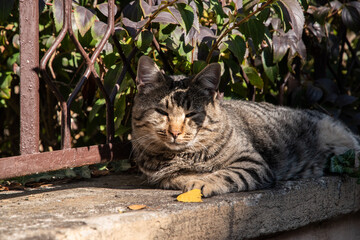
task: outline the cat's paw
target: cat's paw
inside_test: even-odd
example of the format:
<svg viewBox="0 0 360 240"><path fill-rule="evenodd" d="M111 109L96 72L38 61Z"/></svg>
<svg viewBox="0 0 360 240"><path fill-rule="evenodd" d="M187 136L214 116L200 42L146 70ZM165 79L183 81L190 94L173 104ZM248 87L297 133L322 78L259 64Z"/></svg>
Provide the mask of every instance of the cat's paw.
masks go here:
<svg viewBox="0 0 360 240"><path fill-rule="evenodd" d="M217 194L217 190L215 185L205 181L201 180L189 180L185 185L183 191L184 189L184 193L193 189L200 189L204 197L209 197L213 195Z"/></svg>

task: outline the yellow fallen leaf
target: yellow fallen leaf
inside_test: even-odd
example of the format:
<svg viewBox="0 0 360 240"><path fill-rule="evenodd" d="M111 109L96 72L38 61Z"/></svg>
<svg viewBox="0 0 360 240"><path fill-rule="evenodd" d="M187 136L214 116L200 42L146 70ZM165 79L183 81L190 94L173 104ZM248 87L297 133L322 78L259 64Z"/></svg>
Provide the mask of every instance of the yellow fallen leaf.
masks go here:
<svg viewBox="0 0 360 240"><path fill-rule="evenodd" d="M199 189L194 189L187 192L180 194L177 198L178 201L183 202L202 202L201 195L202 197L201 190Z"/></svg>
<svg viewBox="0 0 360 240"><path fill-rule="evenodd" d="M131 205L127 207L130 209L133 210L138 210L146 208L146 205Z"/></svg>

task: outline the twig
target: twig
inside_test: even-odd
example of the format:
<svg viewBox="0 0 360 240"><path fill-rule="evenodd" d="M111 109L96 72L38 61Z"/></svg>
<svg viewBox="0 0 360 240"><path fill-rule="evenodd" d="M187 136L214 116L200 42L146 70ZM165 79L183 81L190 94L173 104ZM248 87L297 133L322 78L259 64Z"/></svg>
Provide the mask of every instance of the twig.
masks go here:
<svg viewBox="0 0 360 240"><path fill-rule="evenodd" d="M132 65L128 62L132 60L127 58L124 53L122 49L121 45L116 35L114 34L112 37L114 41L114 43L117 49L118 49L118 53L119 53L122 60L124 66L126 65L130 66ZM130 67L128 70L130 75L135 83L136 80L136 75Z"/></svg>
<svg viewBox="0 0 360 240"><path fill-rule="evenodd" d="M250 19L253 16L264 9L274 1L275 0L268 0L266 3L256 10L245 17L221 34L212 47L207 57L206 62L209 63L210 63L211 58L214 50L216 49L223 38L230 32L235 28L239 26Z"/></svg>

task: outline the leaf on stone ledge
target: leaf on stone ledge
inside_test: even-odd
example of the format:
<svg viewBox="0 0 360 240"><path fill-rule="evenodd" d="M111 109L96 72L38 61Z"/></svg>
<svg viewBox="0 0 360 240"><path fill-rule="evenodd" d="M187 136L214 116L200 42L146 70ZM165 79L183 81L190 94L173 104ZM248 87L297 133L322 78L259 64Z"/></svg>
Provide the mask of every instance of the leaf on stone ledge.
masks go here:
<svg viewBox="0 0 360 240"><path fill-rule="evenodd" d="M187 192L180 194L177 198L178 201L183 202L202 202L201 195L202 197L201 190L199 189L194 189Z"/></svg>
<svg viewBox="0 0 360 240"><path fill-rule="evenodd" d="M139 210L143 209L147 207L148 206L140 204L138 205L131 205L127 207L131 210Z"/></svg>

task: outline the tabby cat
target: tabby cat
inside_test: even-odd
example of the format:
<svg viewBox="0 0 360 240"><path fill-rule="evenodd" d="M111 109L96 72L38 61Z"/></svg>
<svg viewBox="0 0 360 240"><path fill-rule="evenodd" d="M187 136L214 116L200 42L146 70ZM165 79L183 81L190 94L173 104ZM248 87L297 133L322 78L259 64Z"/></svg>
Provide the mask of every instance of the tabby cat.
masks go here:
<svg viewBox="0 0 360 240"><path fill-rule="evenodd" d="M309 110L296 110L267 103L261 103L233 100L221 100L218 96L218 88L221 72L220 64L214 63L209 65L193 78L181 76L166 76L149 57L144 56L139 59L137 77L137 92L132 115L132 133L133 155L140 169L147 177L149 182L167 189L179 189L186 191L193 189L200 189L205 197L230 192L245 191L265 188L280 180L285 180L312 177L319 177L323 175L327 157L332 154L341 154L350 148L360 153L360 138L352 133L341 123L324 114Z"/></svg>

